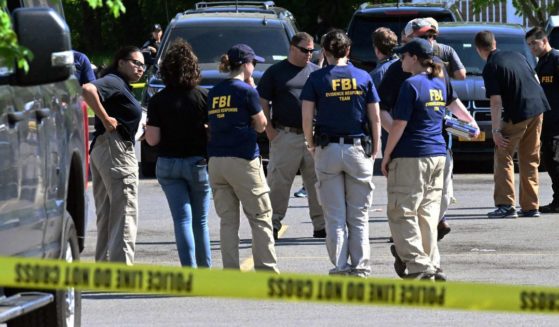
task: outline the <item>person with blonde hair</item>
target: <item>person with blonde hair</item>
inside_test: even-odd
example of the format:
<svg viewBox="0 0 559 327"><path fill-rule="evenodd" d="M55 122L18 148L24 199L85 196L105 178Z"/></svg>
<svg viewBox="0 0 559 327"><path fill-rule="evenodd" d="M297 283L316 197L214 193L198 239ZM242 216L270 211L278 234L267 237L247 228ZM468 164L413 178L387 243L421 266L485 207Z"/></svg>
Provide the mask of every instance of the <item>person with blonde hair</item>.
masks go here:
<svg viewBox="0 0 559 327"><path fill-rule="evenodd" d="M453 100L451 95L447 94L442 65L433 62L433 48L426 39L415 39L396 49L395 52L401 54L403 71L412 74L402 85L395 105L392 111L393 120L381 166L382 172L388 179L387 186L388 195L387 212L395 249L399 258L404 262L408 271L404 278L447 280L445 276L438 270L437 229L441 201L446 151L446 145L442 133L443 120L445 113L445 106Z"/></svg>
<svg viewBox="0 0 559 327"><path fill-rule="evenodd" d="M270 189L267 184L257 142L257 132L264 132L267 124L252 77L255 65L260 62L264 62L264 58L257 56L252 48L244 43L232 46L221 58L220 71L229 73L229 77L212 88L208 96L208 111L210 135L208 146L210 183L212 188L216 211L221 220L220 227L221 252L224 268L239 269L239 245L240 203L251 227L253 241L252 248L255 270L278 271L272 228L272 208L269 196Z"/></svg>

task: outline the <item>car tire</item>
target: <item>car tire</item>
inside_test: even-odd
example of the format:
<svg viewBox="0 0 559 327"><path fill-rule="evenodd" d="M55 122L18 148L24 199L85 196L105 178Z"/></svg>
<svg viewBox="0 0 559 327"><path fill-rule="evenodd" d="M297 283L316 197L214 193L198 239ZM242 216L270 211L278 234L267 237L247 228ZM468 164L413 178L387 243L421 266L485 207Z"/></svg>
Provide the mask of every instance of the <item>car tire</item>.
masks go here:
<svg viewBox="0 0 559 327"><path fill-rule="evenodd" d="M54 295L54 301L39 309L7 322L8 327L32 326L65 327L81 326L81 292L72 288L54 291L50 292ZM66 212L67 226L64 233L65 239L64 245L62 249L62 255L61 259L70 262L79 260L79 250L77 233L70 215Z"/></svg>

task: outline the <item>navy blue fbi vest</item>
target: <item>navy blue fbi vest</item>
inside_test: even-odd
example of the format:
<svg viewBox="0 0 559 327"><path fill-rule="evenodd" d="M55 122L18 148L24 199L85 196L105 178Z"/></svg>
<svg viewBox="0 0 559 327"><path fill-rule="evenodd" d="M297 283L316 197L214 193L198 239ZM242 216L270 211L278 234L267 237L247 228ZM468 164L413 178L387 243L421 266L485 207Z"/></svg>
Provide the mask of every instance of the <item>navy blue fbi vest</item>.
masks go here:
<svg viewBox="0 0 559 327"><path fill-rule="evenodd" d="M259 149L257 143L257 134L251 124L252 120L251 116L259 113L262 109L259 103L259 97L257 91L245 82L235 79L230 79L221 82L209 91L208 98L208 118L210 130L210 138L208 144L208 157L236 157L251 160L259 156Z"/></svg>
<svg viewBox="0 0 559 327"><path fill-rule="evenodd" d="M368 134L365 129L368 120L367 115L367 104L379 102L379 98L375 87L369 74L365 71L348 64L347 66L328 66L312 73L306 83L301 94L301 99L314 102L317 110L316 117L315 134L325 134L329 136L364 136Z"/></svg>

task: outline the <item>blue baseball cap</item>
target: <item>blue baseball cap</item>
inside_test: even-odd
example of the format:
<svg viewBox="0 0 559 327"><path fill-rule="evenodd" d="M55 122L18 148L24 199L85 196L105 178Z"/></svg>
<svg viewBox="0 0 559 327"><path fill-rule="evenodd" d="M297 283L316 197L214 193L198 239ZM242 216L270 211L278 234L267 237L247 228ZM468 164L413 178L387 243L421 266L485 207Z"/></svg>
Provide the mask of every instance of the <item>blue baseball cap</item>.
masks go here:
<svg viewBox="0 0 559 327"><path fill-rule="evenodd" d="M261 57L256 55L253 49L249 46L245 44L236 44L228 50L227 54L230 63L239 64L255 61L261 63L265 62L265 59Z"/></svg>
<svg viewBox="0 0 559 327"><path fill-rule="evenodd" d="M406 44L402 46L398 47L394 49L394 53L401 54L408 52L411 55L415 55L422 58L433 58L433 50L432 46L430 42L424 39L419 38L415 38Z"/></svg>

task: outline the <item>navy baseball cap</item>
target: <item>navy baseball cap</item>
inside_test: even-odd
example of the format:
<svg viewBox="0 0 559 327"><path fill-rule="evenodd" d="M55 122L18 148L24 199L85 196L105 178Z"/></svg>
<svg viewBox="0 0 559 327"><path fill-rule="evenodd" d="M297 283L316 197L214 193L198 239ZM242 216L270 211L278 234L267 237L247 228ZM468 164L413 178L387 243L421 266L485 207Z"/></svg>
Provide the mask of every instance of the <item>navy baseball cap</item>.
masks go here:
<svg viewBox="0 0 559 327"><path fill-rule="evenodd" d="M154 24L152 30L153 31L162 31L162 28L160 24Z"/></svg>
<svg viewBox="0 0 559 327"><path fill-rule="evenodd" d="M415 55L422 58L433 58L433 50L432 46L430 42L424 39L419 38L415 38L406 44L402 46L398 47L394 49L394 53L401 54L408 52L411 55Z"/></svg>
<svg viewBox="0 0 559 327"><path fill-rule="evenodd" d="M227 54L230 63L241 64L254 61L262 63L265 62L264 58L256 55L253 49L249 46L245 44L236 44L228 50Z"/></svg>

